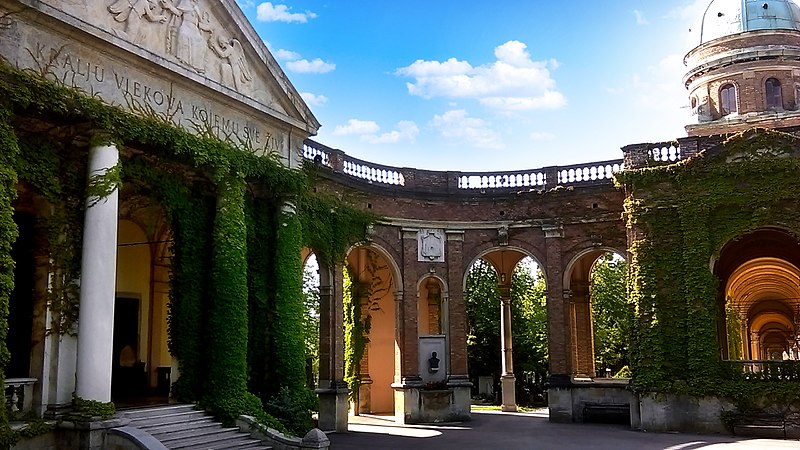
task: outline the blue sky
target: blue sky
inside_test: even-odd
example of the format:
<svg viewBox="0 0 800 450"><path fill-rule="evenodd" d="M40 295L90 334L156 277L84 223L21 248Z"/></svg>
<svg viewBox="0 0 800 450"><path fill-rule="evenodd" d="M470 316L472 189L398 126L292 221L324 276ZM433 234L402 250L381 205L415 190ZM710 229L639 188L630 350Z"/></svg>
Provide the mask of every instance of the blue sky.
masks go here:
<svg viewBox="0 0 800 450"><path fill-rule="evenodd" d="M687 97L681 81L685 68L681 60L690 47L686 37L689 29L709 0L640 0L553 2L502 0L488 3L450 0L363 1L359 0L278 0L271 2L239 0L240 6L321 123L316 140L361 159L387 165L437 170L482 171L523 169L621 158L621 145L665 141L686 135L683 126L690 122Z"/></svg>

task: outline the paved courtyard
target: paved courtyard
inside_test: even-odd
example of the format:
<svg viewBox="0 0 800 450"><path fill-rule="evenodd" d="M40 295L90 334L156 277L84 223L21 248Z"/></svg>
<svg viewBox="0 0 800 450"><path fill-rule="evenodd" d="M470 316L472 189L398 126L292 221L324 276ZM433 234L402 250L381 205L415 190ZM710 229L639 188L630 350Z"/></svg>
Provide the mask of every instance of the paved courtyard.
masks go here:
<svg viewBox="0 0 800 450"><path fill-rule="evenodd" d="M329 435L334 450L357 449L361 450L398 449L431 450L454 449L491 449L495 450L536 449L594 449L637 450L650 449L673 450L762 450L800 449L800 440L761 439L716 435L703 435L668 433L651 433L634 431L618 425L582 424L558 424L549 422L546 410L528 413L472 412L473 421L438 425L398 425L385 419L372 416L350 417L349 433Z"/></svg>

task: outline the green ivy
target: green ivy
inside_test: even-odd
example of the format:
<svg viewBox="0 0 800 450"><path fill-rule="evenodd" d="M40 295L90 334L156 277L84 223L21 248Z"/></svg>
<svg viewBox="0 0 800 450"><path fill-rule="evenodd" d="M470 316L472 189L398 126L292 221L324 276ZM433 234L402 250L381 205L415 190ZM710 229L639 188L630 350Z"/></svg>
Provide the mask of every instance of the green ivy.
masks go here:
<svg viewBox="0 0 800 450"><path fill-rule="evenodd" d="M0 103L0 382L5 380L4 370L10 359L10 354L6 344L8 330L9 300L14 288L14 271L15 263L11 256L11 249L18 235L18 230L13 218L13 211L12 202L16 197L17 174L14 168L19 152L15 133L10 123L12 117L11 112ZM10 448L15 440L9 425L8 411L4 408L0 408L0 448Z"/></svg>
<svg viewBox="0 0 800 450"><path fill-rule="evenodd" d="M78 313L78 287L84 204L87 195L101 196L125 183L126 191L151 198L163 210L171 230L170 299L168 317L169 350L178 360L179 373L171 394L182 401L199 401L226 422L245 412L271 424L275 421L262 409L262 400L280 399L279 386L288 386L295 403L308 410L310 403L303 370L305 361L302 335L297 314L302 314L302 272L299 259L301 247L310 246L327 265L343 260L349 246L365 239L366 225L375 219L315 190L307 173L285 168L276 156L260 156L199 128L193 133L175 127L170 120L147 111L127 112L34 73L0 64L0 140L3 152L0 170L0 247L10 246L16 238L12 215L17 170L29 187L53 205L54 214L46 220L52 274L57 274L48 302L59 321L52 329L60 334L73 332ZM24 135L20 142L32 150L19 154L15 132L9 122L14 117L87 124L91 129L104 131L94 135L89 145L116 144L120 150L120 163L98 179L86 180L87 149L53 138ZM13 261L6 261L0 274L0 333L4 333L9 294L13 288ZM276 207L284 198L297 199L298 214L282 217ZM0 362L8 359L7 351L0 347Z"/></svg>
<svg viewBox="0 0 800 450"><path fill-rule="evenodd" d="M698 396L717 396L730 399L741 407L761 399L789 403L800 400L800 381L766 381L747 380L743 374L720 360L717 337L719 282L708 266L728 241L759 228L778 226L800 232L800 177L800 160L784 155L797 150L799 140L795 136L775 131L751 130L731 137L720 147L700 156L671 165L626 171L617 175L616 182L625 189L627 196L624 207L629 231L629 250L630 258L628 295L635 308L637 323L633 336L631 368L635 385L642 390L668 392Z"/></svg>
<svg viewBox="0 0 800 450"><path fill-rule="evenodd" d="M301 259L302 243L302 230L299 217L295 214L293 205L286 205L281 212L278 221L275 254L275 284L276 292L274 316L274 343L276 351L276 372L283 385L294 391L303 389L305 385L305 346L303 338L302 321L298 319L304 314L302 287L302 263Z"/></svg>

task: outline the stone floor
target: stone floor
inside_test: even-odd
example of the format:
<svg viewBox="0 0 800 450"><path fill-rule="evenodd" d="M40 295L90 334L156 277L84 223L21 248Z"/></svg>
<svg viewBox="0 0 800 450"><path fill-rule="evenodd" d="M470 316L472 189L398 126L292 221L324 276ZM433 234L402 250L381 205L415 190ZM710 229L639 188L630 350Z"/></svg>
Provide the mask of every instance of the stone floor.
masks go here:
<svg viewBox="0 0 800 450"><path fill-rule="evenodd" d="M507 413L484 411L473 411L471 422L453 423L437 425L397 425L388 417L366 416L350 417L349 433L330 434L331 448L336 450L359 449L412 449L417 450L470 449L514 450L519 449L599 449L632 450L654 449L665 450L765 450L800 449L800 441L749 438L720 435L704 435L669 433L649 433L630 430L624 426L592 424L562 424L550 423L545 409L526 413Z"/></svg>

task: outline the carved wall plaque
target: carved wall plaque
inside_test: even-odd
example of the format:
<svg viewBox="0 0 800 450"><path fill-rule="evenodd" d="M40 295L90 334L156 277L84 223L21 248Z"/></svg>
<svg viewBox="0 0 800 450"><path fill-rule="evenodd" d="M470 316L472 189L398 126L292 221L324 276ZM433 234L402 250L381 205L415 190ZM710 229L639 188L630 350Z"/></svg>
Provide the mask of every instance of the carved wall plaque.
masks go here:
<svg viewBox="0 0 800 450"><path fill-rule="evenodd" d="M437 229L423 229L418 231L418 260L428 262L445 262L445 234L443 230Z"/></svg>

